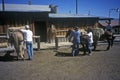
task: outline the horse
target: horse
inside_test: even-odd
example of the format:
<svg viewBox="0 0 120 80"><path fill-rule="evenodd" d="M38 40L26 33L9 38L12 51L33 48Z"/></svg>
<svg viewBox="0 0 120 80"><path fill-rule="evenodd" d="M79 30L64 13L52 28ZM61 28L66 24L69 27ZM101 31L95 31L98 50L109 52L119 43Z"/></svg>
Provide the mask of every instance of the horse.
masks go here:
<svg viewBox="0 0 120 80"><path fill-rule="evenodd" d="M48 39L49 41L47 42L54 42L56 35L57 29L56 31L55 25L52 24L50 28L48 30Z"/></svg>
<svg viewBox="0 0 120 80"><path fill-rule="evenodd" d="M99 40L103 41L107 40L108 45L106 49L107 50L111 49L109 48L113 46L113 42L115 38L113 35L112 31L110 30L104 31L102 28L98 28L100 29L96 31L98 31L97 34L95 29L93 29L93 36L94 44L93 44L95 48L95 45L97 45L98 41Z"/></svg>
<svg viewBox="0 0 120 80"><path fill-rule="evenodd" d="M13 44L16 52L17 54L17 61L20 57L23 61L24 59L24 34L19 30L8 30L8 35L10 35L9 38L12 43L10 44Z"/></svg>
<svg viewBox="0 0 120 80"><path fill-rule="evenodd" d="M100 41L105 40L104 33L106 32L101 28L93 28L95 29L91 29L93 34L93 42L94 40L93 45L94 46L93 50L96 50L97 45L99 40L102 40Z"/></svg>
<svg viewBox="0 0 120 80"><path fill-rule="evenodd" d="M115 38L113 35L111 30L107 30L109 31L105 31L104 36L104 38L106 38L108 45L106 50L108 50L113 46L113 42Z"/></svg>

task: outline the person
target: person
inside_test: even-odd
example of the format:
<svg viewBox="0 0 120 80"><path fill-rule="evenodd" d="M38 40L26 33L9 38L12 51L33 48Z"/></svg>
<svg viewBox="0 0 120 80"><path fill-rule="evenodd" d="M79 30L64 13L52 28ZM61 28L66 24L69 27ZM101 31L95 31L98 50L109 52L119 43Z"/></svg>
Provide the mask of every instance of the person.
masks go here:
<svg viewBox="0 0 120 80"><path fill-rule="evenodd" d="M30 29L29 25L25 25L25 30L22 29L21 31L24 33L24 38L26 45L26 47L28 55L29 58L27 59L32 60L33 58L33 37L32 39L33 33Z"/></svg>
<svg viewBox="0 0 120 80"><path fill-rule="evenodd" d="M93 38L93 34L91 28L88 28L87 33L87 34L89 38L87 46L88 54L89 55L91 55L92 48Z"/></svg>
<svg viewBox="0 0 120 80"><path fill-rule="evenodd" d="M112 30L112 27L109 22L108 24L105 28L105 31Z"/></svg>
<svg viewBox="0 0 120 80"><path fill-rule="evenodd" d="M113 40L113 34L111 30L112 29L108 29L105 33L106 38L107 40L108 46L106 50L107 50L111 49L109 48L113 46L113 42L114 38Z"/></svg>
<svg viewBox="0 0 120 80"><path fill-rule="evenodd" d="M72 43L73 41L72 52L72 56L75 56L75 53L76 53L77 56L79 54L79 50L80 38L81 34L80 31L79 32L77 25L74 29L73 33L72 31L73 40ZM74 52L74 51L75 51L75 52Z"/></svg>
<svg viewBox="0 0 120 80"><path fill-rule="evenodd" d="M111 25L110 24L109 22L105 29L105 36L107 40L108 44L108 46L106 50L107 50L111 49L109 48L113 46L113 41L115 38L113 35L114 30L113 30Z"/></svg>

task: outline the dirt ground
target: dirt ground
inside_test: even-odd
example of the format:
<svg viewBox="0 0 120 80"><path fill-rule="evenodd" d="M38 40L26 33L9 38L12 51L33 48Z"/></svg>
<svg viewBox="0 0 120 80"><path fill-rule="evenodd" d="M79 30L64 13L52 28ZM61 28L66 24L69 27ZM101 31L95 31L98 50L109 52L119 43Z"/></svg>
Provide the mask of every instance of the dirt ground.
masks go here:
<svg viewBox="0 0 120 80"><path fill-rule="evenodd" d="M0 53L0 80L120 80L120 43L116 44L114 44L114 46L108 51L104 50L106 49L106 45L100 45L98 46L96 51L93 51L91 56L86 55L84 56L80 55L84 52L80 52L79 56L72 57L70 53L71 53L71 48L69 47L62 47L60 48L56 51L55 49L51 49L36 51L34 53L34 57L32 61L24 60L26 61L16 61L15 56L12 55L14 54L8 55L6 55L2 53Z"/></svg>

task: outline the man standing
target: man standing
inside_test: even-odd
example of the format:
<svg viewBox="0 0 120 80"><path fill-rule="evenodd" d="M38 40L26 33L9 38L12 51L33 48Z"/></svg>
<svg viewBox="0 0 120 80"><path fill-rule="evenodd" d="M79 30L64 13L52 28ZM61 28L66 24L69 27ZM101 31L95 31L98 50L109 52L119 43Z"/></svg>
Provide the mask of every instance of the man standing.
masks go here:
<svg viewBox="0 0 120 80"><path fill-rule="evenodd" d="M76 52L76 56L77 55L79 54L79 50L80 38L81 35L79 29L78 31L78 27L75 27L73 33L72 31L73 41L72 52L72 56L74 56Z"/></svg>
<svg viewBox="0 0 120 80"><path fill-rule="evenodd" d="M105 29L105 31L111 30L112 32L112 26L110 24L109 22Z"/></svg>
<svg viewBox="0 0 120 80"><path fill-rule="evenodd" d="M25 30L21 30L24 34L24 38L26 45L27 52L28 54L29 60L32 60L33 56L33 40L32 36L33 38L33 33L30 29L29 25L25 25Z"/></svg>

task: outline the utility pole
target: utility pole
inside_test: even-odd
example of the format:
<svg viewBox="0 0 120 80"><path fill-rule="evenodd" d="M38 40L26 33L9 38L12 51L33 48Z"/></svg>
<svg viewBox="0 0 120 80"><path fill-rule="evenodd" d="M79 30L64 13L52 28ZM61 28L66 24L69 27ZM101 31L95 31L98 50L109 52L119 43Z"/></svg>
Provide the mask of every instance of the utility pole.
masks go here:
<svg viewBox="0 0 120 80"><path fill-rule="evenodd" d="M109 19L111 17L110 14L111 16L111 11L115 11L119 13L118 14L119 18L118 16L119 20L118 25L120 25L120 9L118 8L114 8L116 9L109 9Z"/></svg>
<svg viewBox="0 0 120 80"><path fill-rule="evenodd" d="M2 10L5 11L5 9L4 0L2 0Z"/></svg>
<svg viewBox="0 0 120 80"><path fill-rule="evenodd" d="M120 9L118 9L119 21L119 26L120 24Z"/></svg>
<svg viewBox="0 0 120 80"><path fill-rule="evenodd" d="M32 5L32 1L30 0L28 2L29 5Z"/></svg>
<svg viewBox="0 0 120 80"><path fill-rule="evenodd" d="M76 0L76 14L78 14L78 0Z"/></svg>

